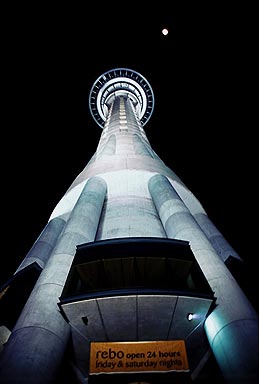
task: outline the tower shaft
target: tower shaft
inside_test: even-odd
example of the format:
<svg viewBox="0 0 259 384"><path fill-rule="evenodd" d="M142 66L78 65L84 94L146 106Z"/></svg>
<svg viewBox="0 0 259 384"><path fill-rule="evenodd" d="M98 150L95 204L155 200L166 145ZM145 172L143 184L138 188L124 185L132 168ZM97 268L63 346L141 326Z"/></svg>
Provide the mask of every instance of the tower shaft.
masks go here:
<svg viewBox="0 0 259 384"><path fill-rule="evenodd" d="M103 130L95 154L74 181L53 211L45 228L18 269L19 273L33 262L38 263L42 271L24 307L0 356L0 378L5 382L23 377L27 382L44 383L52 382L56 378L71 335L74 345L75 367L87 381L90 342L103 341L185 340L190 356L190 374L193 379L208 349L212 351L224 377L228 379L253 380L258 377L257 357L258 353L258 315L225 264L229 255L241 261L238 255L210 220L201 204L182 181L160 158L152 148L143 127L147 119L142 107L145 103L145 91L148 99L147 82L143 81L144 95L141 89L142 79L137 73L137 85L132 81L131 70L117 71L106 74L97 81L98 91L93 99L98 99L101 107L96 119L101 115L104 122L102 126ZM95 288L100 282L100 264L112 285L119 284L119 293L108 294L106 289L89 290L90 281ZM178 256L173 259L171 254L179 246L189 244L192 255L190 259ZM186 311L201 313L191 326L186 319ZM134 286L136 265L143 284L141 288ZM184 275L188 265L196 266L196 274ZM161 245L161 254L154 257L151 251ZM113 260L116 249L121 249L121 255ZM75 272L81 276L73 286ZM124 281L118 283L120 273ZM199 347L199 336L204 346ZM87 317L87 326L81 321Z"/></svg>

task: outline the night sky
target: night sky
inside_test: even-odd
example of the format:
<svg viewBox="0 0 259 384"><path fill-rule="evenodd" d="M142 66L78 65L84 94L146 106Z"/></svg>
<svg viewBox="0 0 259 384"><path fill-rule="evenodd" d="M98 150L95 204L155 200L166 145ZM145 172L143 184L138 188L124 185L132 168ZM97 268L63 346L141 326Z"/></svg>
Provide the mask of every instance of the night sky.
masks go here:
<svg viewBox="0 0 259 384"><path fill-rule="evenodd" d="M129 68L142 74L151 85L155 98L154 112L144 129L153 148L161 158L182 180L200 201L211 219L244 261L246 276L241 282L255 303L255 240L251 234L253 202L255 194L252 147L255 140L255 108L254 87L256 52L254 25L255 10L250 4L234 3L230 5L213 3L198 5L193 2L175 5L179 3L158 1L159 5L148 5L145 12L137 9L138 4L128 2L109 5L92 4L90 9L73 3L59 5L11 5L1 14L5 22L2 49L2 149L2 205L2 246L0 284L10 278L45 226L55 206L96 150L102 129L93 120L88 107L88 96L93 83L101 74L114 68ZM169 35L163 36L161 32L163 27L169 27Z"/></svg>

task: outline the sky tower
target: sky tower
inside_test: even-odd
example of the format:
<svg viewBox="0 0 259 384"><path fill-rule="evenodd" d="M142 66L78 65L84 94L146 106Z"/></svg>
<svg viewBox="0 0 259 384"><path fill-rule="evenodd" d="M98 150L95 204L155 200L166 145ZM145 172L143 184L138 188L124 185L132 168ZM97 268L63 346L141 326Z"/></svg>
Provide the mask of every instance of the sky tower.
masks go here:
<svg viewBox="0 0 259 384"><path fill-rule="evenodd" d="M102 74L92 86L89 97L89 107L93 118L102 130L96 151L86 166L73 182L52 212L48 222L13 276L1 289L0 309L2 350L0 354L0 383L18 383L22 380L27 383L49 383L66 382L69 373L69 383L131 383L135 382L158 383L198 383L205 379L213 382L215 371L209 369L204 377L206 368L213 358L222 383L254 383L258 378L258 315L229 269L231 264L243 261L208 217L200 202L180 179L160 158L152 148L143 129L151 117L154 107L154 95L150 84L139 72L126 68L116 68Z"/></svg>

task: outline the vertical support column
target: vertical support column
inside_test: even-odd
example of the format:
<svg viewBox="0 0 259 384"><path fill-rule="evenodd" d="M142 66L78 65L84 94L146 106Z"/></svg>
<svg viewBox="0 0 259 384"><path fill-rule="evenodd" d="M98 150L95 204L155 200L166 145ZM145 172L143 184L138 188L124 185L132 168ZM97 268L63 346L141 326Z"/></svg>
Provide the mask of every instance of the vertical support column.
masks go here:
<svg viewBox="0 0 259 384"><path fill-rule="evenodd" d="M55 245L58 238L66 223L63 219L59 218L54 218L48 222L44 229L38 238L35 242L30 250L18 268L15 273L16 273L25 267L33 263L33 262L37 262L39 266L43 269Z"/></svg>
<svg viewBox="0 0 259 384"><path fill-rule="evenodd" d="M0 357L0 383L19 383L22 379L23 383L44 384L55 382L68 340L70 329L60 312L57 304L71 266L77 244L94 241L106 193L106 183L102 178L94 177L87 182L70 216L61 238L54 249L29 298Z"/></svg>
<svg viewBox="0 0 259 384"><path fill-rule="evenodd" d="M243 261L237 253L227 241L216 227L211 221L206 214L202 213L199 213L194 216L196 220L206 235L218 254L225 263L230 256L240 261Z"/></svg>
<svg viewBox="0 0 259 384"><path fill-rule="evenodd" d="M258 315L221 259L216 252L203 232L166 177L158 174L149 179L149 190L168 237L189 241L190 245L195 257L217 298L217 306L209 316L205 323L205 330L212 350L224 376L228 379L234 379L245 380L258 377L258 336Z"/></svg>

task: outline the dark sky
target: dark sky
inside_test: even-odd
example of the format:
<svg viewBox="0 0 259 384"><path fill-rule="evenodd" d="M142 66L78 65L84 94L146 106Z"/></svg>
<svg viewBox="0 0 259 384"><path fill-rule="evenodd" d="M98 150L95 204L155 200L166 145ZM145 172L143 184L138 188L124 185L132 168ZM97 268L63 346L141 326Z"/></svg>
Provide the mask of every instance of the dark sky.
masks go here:
<svg viewBox="0 0 259 384"><path fill-rule="evenodd" d="M84 167L96 149L101 131L91 117L88 106L88 95L95 80L103 73L111 69L122 67L132 69L142 74L149 82L154 92L155 100L154 113L144 129L153 148L162 159L182 180L202 203L210 218L243 259L248 270L255 274L255 242L251 234L251 210L253 210L252 146L254 141L255 121L254 85L256 50L254 25L255 9L248 3L221 4L206 2L199 5L195 2L168 2L158 1L159 5L151 5L147 2L146 11L138 10L139 2L94 4L88 9L73 2L59 5L43 3L35 5L11 5L1 14L5 23L2 46L2 92L3 97L2 132L3 207L2 221L3 247L0 284L12 274L31 247L45 225L53 209L77 175ZM255 283L251 277L246 283L249 294L253 294ZM169 36L162 36L161 30L163 26L169 27Z"/></svg>

